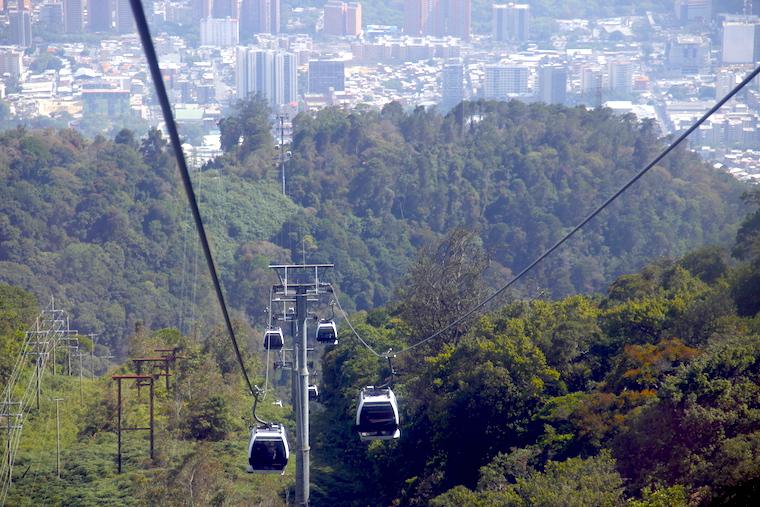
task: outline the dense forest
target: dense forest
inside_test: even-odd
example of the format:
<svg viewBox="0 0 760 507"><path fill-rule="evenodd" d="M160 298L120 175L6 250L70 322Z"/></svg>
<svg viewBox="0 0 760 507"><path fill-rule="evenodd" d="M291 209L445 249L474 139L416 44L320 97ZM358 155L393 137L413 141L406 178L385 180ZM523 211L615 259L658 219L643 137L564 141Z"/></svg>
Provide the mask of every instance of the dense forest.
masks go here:
<svg viewBox="0 0 760 507"><path fill-rule="evenodd" d="M369 309L388 304L417 251L458 227L476 231L490 262L485 282L492 288L520 269L646 163L662 145L652 123L638 123L632 116L616 117L608 110L488 102L464 103L447 116L420 108L407 112L393 102L380 111L328 109L295 117L291 159L286 166L287 197L281 195L266 107L252 99L220 123L224 154L194 173L194 181L230 302L242 317L261 323L271 277L268 262L295 260L335 262L335 278L347 309ZM156 129L141 139L125 129L112 140L99 137L89 141L71 130L42 131L19 128L0 133L0 280L32 291L40 301L55 295L76 314L81 331L102 333L120 355L124 340L139 322L151 329L173 326L189 334L217 311L208 298L207 279L169 146ZM744 187L728 176L711 170L690 152L679 149L577 236L562 253L548 260L520 290L531 294L539 287L555 297L601 290L618 275L640 269L648 260L682 254L696 246L729 242L745 209L740 197Z"/></svg>
<svg viewBox="0 0 760 507"><path fill-rule="evenodd" d="M733 252L741 261L734 260L724 248L706 247L677 260L658 260L637 273L621 276L601 295L577 295L554 301L540 299L514 301L472 321L468 327L414 353L398 357L396 391L403 409L404 429L400 441L367 446L355 439L349 418L355 409L356 385L372 384L389 373L382 363L355 340L324 355L325 417L319 421L315 454L323 467L316 479L321 506L340 498L339 505L530 506L643 505L750 505L760 492L760 418L760 348L757 292L760 288L760 212L755 211L743 225ZM357 331L379 350L403 350L423 316L404 311L419 295L419 288L387 307L360 314ZM447 239L438 248L438 260L453 251ZM439 308L443 321L453 318L449 308ZM420 259L415 266L435 270L435 265ZM421 277L419 270L412 269L408 277Z"/></svg>
<svg viewBox="0 0 760 507"><path fill-rule="evenodd" d="M313 505L516 505L739 505L758 495L760 447L760 316L760 194L713 170L685 149L676 151L534 273L532 279L476 316L396 359L394 386L401 407L402 437L398 441L361 444L353 427L358 389L389 377L388 365L364 348L341 318L340 344L313 357L321 393L312 417ZM295 260L335 262L334 281L360 335L378 350L401 350L455 318L557 239L653 157L662 144L653 125L605 110L489 102L463 103L446 117L422 107L408 112L392 102L381 111L329 109L295 118L285 197L281 194L267 107L251 99L220 123L223 154L192 174L249 367L262 380L264 368L260 330L272 278L268 262ZM157 457L149 461L144 433L126 438L126 474L115 474L115 398L109 375L83 381L80 403L76 376L45 377L42 406L27 419L9 499L10 505L282 505L288 501L293 477L292 464L284 476L250 477L243 472L251 405L225 333L212 324L218 318L169 147L156 129L141 138L126 129L112 139L86 139L72 131L14 129L0 134L0 377L4 384L28 326L53 294L81 332L98 332L116 354L109 374L135 371L130 359L167 346L183 350L169 389L157 386ZM279 371L261 413L292 426L286 382ZM63 474L55 478L55 397L67 398L62 422ZM128 388L127 424L144 425L148 402Z"/></svg>
<svg viewBox="0 0 760 507"><path fill-rule="evenodd" d="M489 282L496 285L558 239L562 231L574 225L652 158L661 145L653 123L638 123L633 116L617 117L607 111L523 103L465 102L446 117L423 107L407 113L395 102L380 111L328 109L295 117L291 160L286 167L288 196L301 207L298 213L287 220L272 241L291 251L292 257L337 263L337 280L359 310L383 305L391 299L397 282L417 250L458 227L476 230L490 259ZM580 235L564 253L549 261L536 273L534 282L557 296L601 289L620 274L641 268L648 259L677 255L699 245L729 241L743 212L740 196L744 188L726 175L712 171L690 152L681 150L656 169ZM251 178L267 179L268 157L261 155L261 135L244 120L262 114L249 104L245 112L220 124L227 154L208 167Z"/></svg>
<svg viewBox="0 0 760 507"><path fill-rule="evenodd" d="M753 211L742 224L733 250L705 247L676 260L657 260L639 272L618 277L601 295L576 295L553 301L542 298L513 300L411 353L397 356L395 384L402 415L402 435L398 441L361 443L353 426L358 388L388 377L387 364L367 351L342 320L339 346L320 350L320 400L312 406L312 504L316 506L351 505L462 506L657 506L750 505L760 492L760 301L760 193L752 195ZM83 402L78 402L76 376L45 377L42 408L30 416L21 445L8 505L285 505L292 487L293 467L283 476L246 476L243 471L250 407L231 347L221 327L194 338L169 329L151 332L141 328L129 337L127 351L131 357L145 355L158 346L182 347L182 354L169 391L157 383L157 458L147 459L147 437L135 434L126 438L124 475L115 474L115 397L108 376L85 382ZM427 289L424 277L444 266L463 268L459 285L442 289L449 298L459 289L469 296L483 286L484 264L469 265L471 256L483 258L482 246L470 231L455 231L440 242L421 251L404 277L408 290L387 306L351 315L356 331L375 348L403 351L415 329L432 316L410 311ZM36 310L32 295L18 288L0 285L0 349L13 353ZM237 333L245 340L244 359L252 371L262 373L260 335L240 322ZM55 478L55 396L67 398L62 417L62 476ZM126 422L137 425L146 420L147 400L127 388ZM292 424L290 410L266 402L260 415ZM288 389L282 379L275 375L271 402ZM443 306L429 312L446 321L456 309ZM129 361L109 373L135 371Z"/></svg>

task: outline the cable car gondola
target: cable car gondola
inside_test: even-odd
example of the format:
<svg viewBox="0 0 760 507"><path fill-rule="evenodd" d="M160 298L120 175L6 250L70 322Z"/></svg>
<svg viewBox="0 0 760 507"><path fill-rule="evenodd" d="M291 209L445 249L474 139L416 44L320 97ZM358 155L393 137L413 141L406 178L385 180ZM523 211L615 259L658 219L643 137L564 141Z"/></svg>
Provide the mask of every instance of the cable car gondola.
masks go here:
<svg viewBox="0 0 760 507"><path fill-rule="evenodd" d="M356 419L357 428L361 441L376 440L384 440L397 439L400 435L398 410L396 398L392 390L388 387L380 387L368 386L361 390Z"/></svg>
<svg viewBox="0 0 760 507"><path fill-rule="evenodd" d="M316 338L317 342L326 344L337 345L338 343L336 326L333 320L320 320L317 327L316 334Z"/></svg>
<svg viewBox="0 0 760 507"><path fill-rule="evenodd" d="M280 327L276 328L271 328L266 330L264 340L264 348L268 350L281 350L284 345L284 340L282 331Z"/></svg>
<svg viewBox="0 0 760 507"><path fill-rule="evenodd" d="M318 399L319 395L318 386L313 384L308 386L308 397L310 401L314 401Z"/></svg>
<svg viewBox="0 0 760 507"><path fill-rule="evenodd" d="M248 449L248 465L246 469L247 473L274 474L284 474L284 470L287 465L289 456L289 449L284 427L278 424L267 424L254 427L251 431L251 438Z"/></svg>

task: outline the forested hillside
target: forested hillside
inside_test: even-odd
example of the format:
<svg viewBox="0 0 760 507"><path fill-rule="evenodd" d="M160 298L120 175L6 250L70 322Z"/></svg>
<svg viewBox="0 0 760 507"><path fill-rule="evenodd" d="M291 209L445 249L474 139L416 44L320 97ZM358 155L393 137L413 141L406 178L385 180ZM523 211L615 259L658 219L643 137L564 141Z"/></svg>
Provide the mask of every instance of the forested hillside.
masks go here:
<svg viewBox="0 0 760 507"><path fill-rule="evenodd" d="M661 146L652 124L613 116L610 111L512 103L466 103L447 116L419 108L408 113L392 102L381 111L328 109L295 117L286 198L278 190L275 152L264 105L251 100L220 124L225 154L193 175L229 301L248 318L261 323L271 277L268 262L294 260L335 262L335 275L348 309L370 309L390 302L417 250L439 239L456 226L476 230L491 262L485 283L494 287L561 236L652 157ZM208 299L207 278L170 150L157 130L142 138L126 130L113 139L87 140L72 131L32 131L19 128L0 134L0 280L31 290L42 301L55 294L77 317L82 332L103 332L106 342L118 346L139 321L149 328L175 326L189 333L217 311ZM599 290L620 274L637 270L651 259L682 254L692 247L729 242L744 211L740 196L745 188L727 176L715 172L683 149L671 155L534 274L526 293L542 287L553 297Z"/></svg>
<svg viewBox="0 0 760 507"><path fill-rule="evenodd" d="M170 150L157 130L138 142L129 131L124 131L112 142L99 137L90 142L73 131L27 131L19 128L0 134L0 280L31 290L41 302L53 295L76 316L81 331L103 333L103 343L115 345L120 354L124 340L139 322L150 329L182 325L185 330L212 321L214 308L208 303L207 276ZM266 242L297 207L277 192L277 185L210 171L196 175L195 183L229 286L232 301L245 309L237 294L246 293L245 280L235 278L234 259L242 259L251 270L262 266L264 273L269 260L283 258L279 249ZM263 303L255 309L260 313Z"/></svg>
<svg viewBox="0 0 760 507"><path fill-rule="evenodd" d="M361 345L342 318L339 345L313 357L321 394L312 411L313 505L500 506L630 505L634 506L746 504L758 495L760 460L760 298L760 196L724 175L712 171L686 150L676 151L591 224L556 257L541 265L532 280L488 309L410 352L403 349L456 317L568 230L651 158L661 146L652 125L608 112L512 103L467 103L445 117L424 108L405 113L396 103L380 111L331 109L295 118L286 198L280 194L267 110L252 100L220 124L224 154L193 175L229 302L236 308L244 361L262 384L261 334L247 324L261 322L271 280L268 262L294 260L335 262L335 285L361 336L377 350L396 350L394 389L401 409L402 433L399 441L360 443L354 428L357 392L388 378L388 364ZM290 496L292 464L284 476L252 477L243 473L251 405L226 334L212 326L216 311L168 146L156 130L140 139L126 130L112 140L87 140L70 131L16 130L0 134L0 283L0 370L3 383L37 310L54 294L82 332L99 331L118 354L110 374L136 371L132 359L166 346L182 349L170 388L157 387L157 459L147 459L145 434L130 434L125 443L127 473L115 474L114 393L109 377L84 381L80 404L75 376L44 377L41 407L26 420L9 499L11 505L282 505ZM262 416L290 425L290 408L273 402L288 395L286 378L279 372L268 379L277 387L262 406ZM55 477L53 398L68 399L61 429L63 473ZM148 402L127 388L126 425L144 425ZM34 368L28 358L22 378L30 380Z"/></svg>
<svg viewBox="0 0 760 507"><path fill-rule="evenodd" d="M742 225L732 254L721 248L702 248L680 259L654 262L638 273L621 276L600 295L512 301L409 354L403 352L417 326L432 316L407 312L420 292L409 292L389 306L351 315L358 333L377 350L397 350L395 388L401 411L401 439L360 443L353 424L359 387L388 378L387 364L362 346L342 319L339 346L320 350L320 400L312 403L312 506L390 505L452 507L628 505L632 507L750 505L760 492L760 302L760 211L754 211ZM179 347L183 350L169 391L157 383L157 458L150 461L146 433L132 433L125 439L125 474L116 475L114 462L116 405L110 377L85 382L83 404L78 401L76 376L45 377L41 410L31 410L19 451L8 505L283 505L292 492L293 466L289 466L284 477L245 475L246 422L251 423L250 402L224 329L213 329L197 337L186 337L174 330L149 332L143 328L128 338L129 356L143 356L158 347ZM404 278L410 288L425 289L414 281L444 265L456 265L462 252L478 255L479 242L470 232L457 233L420 254ZM28 292L0 285L0 349L14 351L36 311ZM244 344L244 360L252 372L262 373L259 335L240 323L237 331ZM271 379L277 387L258 415L290 424L291 410L271 404L288 389L277 374ZM127 388L126 425L146 424L147 399ZM65 398L61 420L62 475L55 475L55 397ZM483 281L464 273L465 290L474 291ZM432 318L450 319L452 308L434 308ZM134 372L129 360L108 374ZM67 360L59 355L59 372Z"/></svg>
<svg viewBox="0 0 760 507"><path fill-rule="evenodd" d="M399 441L367 444L357 441L351 420L356 404L356 386L375 383L388 376L387 366L344 330L342 346L323 355L325 415L318 421L314 454L321 468L315 479L319 505L540 506L632 505L636 506L751 505L760 493L760 324L758 294L760 287L760 211L755 211L743 225L734 252L742 261L731 260L726 249L704 248L677 260L659 260L638 273L621 276L600 296L575 295L554 302L541 299L515 301L470 322L469 326L405 355L403 351L420 322L432 317L403 311L420 294L412 292L389 307L357 315L356 329L375 349L402 351L396 361L397 376L394 388L402 408L403 431ZM453 318L450 309L431 309L443 321ZM438 260L452 250L448 240L440 245ZM409 282L422 275L417 268L409 273ZM422 258L416 265L436 269Z"/></svg>
<svg viewBox="0 0 760 507"><path fill-rule="evenodd" d="M381 111L329 109L296 117L288 186L290 196L306 211L289 224L293 232L303 219L315 243L311 260L334 261L343 290L352 295L361 310L387 302L413 251L458 226L477 231L492 262L491 284L499 283L509 272L519 270L584 217L652 158L661 147L652 123L639 124L634 117L614 117L610 111L512 103L465 103L446 117L421 108L405 114L398 104L390 104ZM600 289L620 274L640 269L647 260L680 254L698 245L730 242L738 219L743 213L739 198L744 188L726 175L715 173L692 154L681 149L668 158L590 225L559 255L546 262L536 271L534 283L549 289L554 297ZM298 241L294 242L293 255L300 253Z"/></svg>

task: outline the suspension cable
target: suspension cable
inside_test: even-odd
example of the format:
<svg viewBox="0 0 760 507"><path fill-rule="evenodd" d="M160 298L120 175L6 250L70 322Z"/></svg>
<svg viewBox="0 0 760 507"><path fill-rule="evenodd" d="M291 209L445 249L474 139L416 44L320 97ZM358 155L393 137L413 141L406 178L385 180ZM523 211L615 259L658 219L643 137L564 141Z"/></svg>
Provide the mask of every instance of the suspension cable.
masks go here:
<svg viewBox="0 0 760 507"><path fill-rule="evenodd" d="M727 102L760 74L760 66L758 66L737 85L676 139L651 162L628 181L624 185L566 234L529 264L503 286L459 317L434 333L394 353L399 355L412 350L436 338L469 318L507 290L572 237L589 222L599 214L679 145ZM370 352L379 357L386 357L384 354L379 354L359 336L340 305L337 296L338 306L355 335Z"/></svg>
<svg viewBox="0 0 760 507"><path fill-rule="evenodd" d="M231 321L204 226L188 169L168 96L160 69L155 49L141 0L130 0L136 24L151 74L155 89L170 138L179 169L199 236L219 304L221 308L227 330L249 391L258 400L260 390L252 384L245 366Z"/></svg>
<svg viewBox="0 0 760 507"><path fill-rule="evenodd" d="M337 294L334 299L338 308L349 327L358 341L374 355L380 358L386 357L384 355L379 353L372 348L360 335L355 328L351 322L346 311L342 307L339 300ZM334 287L330 283L330 287L335 291Z"/></svg>

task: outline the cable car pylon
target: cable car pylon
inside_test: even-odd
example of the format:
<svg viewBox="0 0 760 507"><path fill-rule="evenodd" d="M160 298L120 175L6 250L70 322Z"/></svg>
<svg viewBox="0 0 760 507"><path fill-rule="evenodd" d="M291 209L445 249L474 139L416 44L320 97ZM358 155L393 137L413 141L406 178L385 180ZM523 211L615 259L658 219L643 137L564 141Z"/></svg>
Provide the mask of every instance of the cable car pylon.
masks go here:
<svg viewBox="0 0 760 507"><path fill-rule="evenodd" d="M290 322L293 341L292 360L292 404L296 418L296 472L295 505L305 507L309 505L310 487L309 402L308 336L307 323L309 318L308 303L319 303L321 296L333 294L332 285L319 279L325 269L334 268L334 264L274 264L269 266L278 275L279 283L272 287L270 299L270 314L273 319ZM275 305L282 305L282 313L274 314ZM328 332L335 331L334 323L332 323ZM289 304L296 304L292 313ZM281 435L285 438L283 429Z"/></svg>

